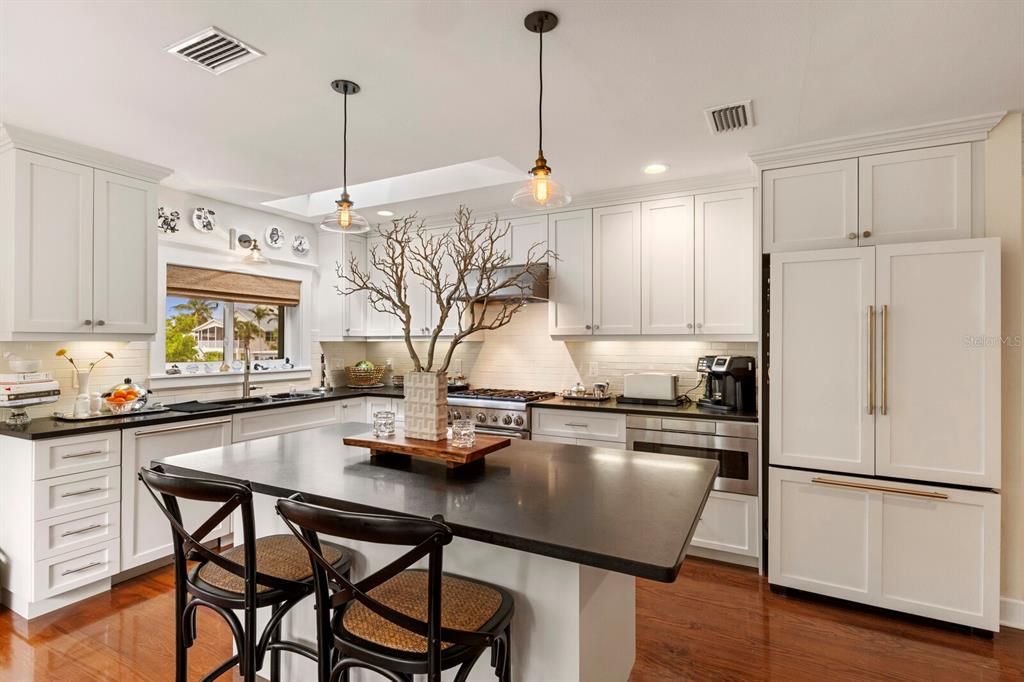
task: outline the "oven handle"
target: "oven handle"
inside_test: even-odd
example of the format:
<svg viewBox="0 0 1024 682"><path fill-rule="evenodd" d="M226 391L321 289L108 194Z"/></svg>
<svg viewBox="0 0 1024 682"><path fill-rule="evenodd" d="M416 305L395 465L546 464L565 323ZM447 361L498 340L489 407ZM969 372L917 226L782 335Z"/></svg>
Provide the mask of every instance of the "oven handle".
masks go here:
<svg viewBox="0 0 1024 682"><path fill-rule="evenodd" d="M496 429L480 428L476 428L475 433L483 435L505 436L514 439L528 439L528 435L524 432L506 431Z"/></svg>

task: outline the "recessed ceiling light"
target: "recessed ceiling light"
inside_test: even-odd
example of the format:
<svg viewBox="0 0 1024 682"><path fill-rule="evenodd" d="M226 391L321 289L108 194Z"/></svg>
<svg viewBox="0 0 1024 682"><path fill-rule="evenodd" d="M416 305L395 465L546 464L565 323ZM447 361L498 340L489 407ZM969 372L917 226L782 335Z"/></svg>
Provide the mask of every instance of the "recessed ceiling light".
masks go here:
<svg viewBox="0 0 1024 682"><path fill-rule="evenodd" d="M643 169L644 173L650 175L654 175L661 174L668 170L668 166L664 164L658 163L654 163L647 166Z"/></svg>
<svg viewBox="0 0 1024 682"><path fill-rule="evenodd" d="M384 217L389 217L394 215L393 211L387 210L379 210L378 212L377 210L377 215Z"/></svg>

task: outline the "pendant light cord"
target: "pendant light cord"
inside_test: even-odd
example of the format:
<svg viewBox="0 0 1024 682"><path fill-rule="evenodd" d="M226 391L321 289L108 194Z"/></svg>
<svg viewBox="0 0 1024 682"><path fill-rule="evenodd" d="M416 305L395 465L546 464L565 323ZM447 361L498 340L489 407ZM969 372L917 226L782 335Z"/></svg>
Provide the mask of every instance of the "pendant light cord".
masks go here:
<svg viewBox="0 0 1024 682"><path fill-rule="evenodd" d="M343 116L343 193L347 194L347 104L348 94L346 91L344 95Z"/></svg>
<svg viewBox="0 0 1024 682"><path fill-rule="evenodd" d="M539 32L539 59L538 63L539 81L538 121L538 130L539 134L538 149L539 156L543 156L543 119L542 115L543 105L543 94L544 90L543 79L543 32Z"/></svg>

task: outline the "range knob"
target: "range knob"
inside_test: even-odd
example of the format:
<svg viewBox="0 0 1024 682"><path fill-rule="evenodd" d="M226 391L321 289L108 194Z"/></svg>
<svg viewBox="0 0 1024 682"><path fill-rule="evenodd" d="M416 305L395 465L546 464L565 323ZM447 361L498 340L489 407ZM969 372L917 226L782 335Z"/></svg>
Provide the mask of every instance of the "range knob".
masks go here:
<svg viewBox="0 0 1024 682"><path fill-rule="evenodd" d="M460 411L456 410L453 410L451 416L453 420L458 420L462 419L462 416Z"/></svg>
<svg viewBox="0 0 1024 682"><path fill-rule="evenodd" d="M497 423L498 421L498 416L496 415L492 415L491 418L491 422L493 423Z"/></svg>
<svg viewBox="0 0 1024 682"><path fill-rule="evenodd" d="M482 412L478 412L475 416L477 422L482 424L487 422L487 418L486 414Z"/></svg>
<svg viewBox="0 0 1024 682"><path fill-rule="evenodd" d="M515 426L520 427L524 426L525 422L524 418L521 416L517 416L514 418L514 422Z"/></svg>
<svg viewBox="0 0 1024 682"><path fill-rule="evenodd" d="M507 426L512 424L513 423L513 419L511 415L505 415L502 419L502 423Z"/></svg>

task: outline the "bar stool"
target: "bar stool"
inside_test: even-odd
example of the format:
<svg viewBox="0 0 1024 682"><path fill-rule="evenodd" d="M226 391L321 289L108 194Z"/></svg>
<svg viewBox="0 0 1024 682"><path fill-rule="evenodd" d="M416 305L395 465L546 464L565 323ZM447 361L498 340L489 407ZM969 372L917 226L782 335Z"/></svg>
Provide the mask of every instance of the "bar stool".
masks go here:
<svg viewBox="0 0 1024 682"><path fill-rule="evenodd" d="M296 495L277 501L278 512L306 549L313 565L317 612L320 682L347 681L352 668L370 669L394 682L411 682L414 674L426 674L430 682L440 681L442 671L460 666L454 681L463 682L482 653L490 647L492 665L501 682L511 681L511 621L514 609L513 595L500 587L465 577L442 573L443 547L451 542L453 534L438 515L433 520L345 512L309 504ZM413 547L408 552L355 584L332 566L319 533L363 542ZM428 557L427 571L407 568L424 556Z"/></svg>
<svg viewBox="0 0 1024 682"><path fill-rule="evenodd" d="M305 645L281 639L281 621L290 608L314 592L314 577L302 543L286 533L256 539L251 490L248 485L167 474L160 465L140 469L139 478L170 523L174 540L176 681L186 682L188 669L187 654L196 637L196 612L200 606L209 608L228 622L238 652L202 678L204 682L215 679L237 665L244 681L252 682L263 665L266 653L271 653L271 681L280 679L280 653L285 650L317 661L319 652ZM236 509L241 509L243 544L218 554L202 545L204 538ZM220 507L192 533L183 527L178 499L221 503ZM340 575L348 575L352 555L339 546L323 542L323 561ZM257 637L257 608L272 607L272 614L264 631ZM235 614L234 610L244 611L244 626ZM198 561L194 567L188 568L187 561Z"/></svg>

